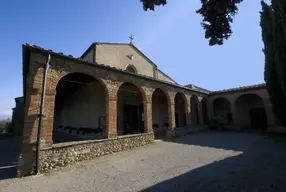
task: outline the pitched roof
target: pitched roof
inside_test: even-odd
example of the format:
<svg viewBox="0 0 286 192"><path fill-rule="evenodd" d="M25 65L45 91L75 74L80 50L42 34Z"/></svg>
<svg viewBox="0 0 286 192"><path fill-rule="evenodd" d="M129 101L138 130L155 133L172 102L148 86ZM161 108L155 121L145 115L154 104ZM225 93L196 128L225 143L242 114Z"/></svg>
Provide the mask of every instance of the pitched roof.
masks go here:
<svg viewBox="0 0 286 192"><path fill-rule="evenodd" d="M242 86L240 87L227 89L215 91L210 92L210 95L215 94L220 94L224 93L233 92L243 91L257 89L262 89L266 87L266 83L263 83L259 84L245 86Z"/></svg>
<svg viewBox="0 0 286 192"><path fill-rule="evenodd" d="M142 56L153 65L156 67L158 66L151 60L142 52L132 43L117 43L101 42L93 42L86 51L82 54L81 58L83 58L89 51L91 49L96 45L98 44L98 45L102 44L109 45L128 45L130 46Z"/></svg>
<svg viewBox="0 0 286 192"><path fill-rule="evenodd" d="M178 84L177 82L165 73L159 69L158 70L158 66L150 59L141 51L132 43L118 43L102 42L93 42L89 47L82 55L80 58L82 58L93 48L98 44L98 45L102 44L105 45L128 45L132 47L138 54L142 56L150 63L157 68L157 70L167 77L173 81L177 84Z"/></svg>
<svg viewBox="0 0 286 192"><path fill-rule="evenodd" d="M186 87L193 89L197 89L204 92L208 93L212 92L211 91L204 88L202 88L192 84L188 84L188 85L183 86Z"/></svg>

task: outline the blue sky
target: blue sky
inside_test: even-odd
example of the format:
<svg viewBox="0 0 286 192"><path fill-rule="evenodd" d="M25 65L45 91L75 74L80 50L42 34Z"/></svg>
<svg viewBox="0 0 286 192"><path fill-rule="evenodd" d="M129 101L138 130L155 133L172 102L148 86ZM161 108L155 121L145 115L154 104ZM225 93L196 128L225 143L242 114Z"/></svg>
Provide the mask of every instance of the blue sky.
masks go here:
<svg viewBox="0 0 286 192"><path fill-rule="evenodd" d="M15 105L14 98L22 95L22 58L21 45L25 43L35 44L48 49L79 57L92 42L129 42L128 36L132 33L135 37L134 44L150 58L162 70L182 85L193 83L198 86L212 90L216 90L265 82L263 78L264 64L264 56L262 52L263 44L261 38L261 30L259 24L260 1L247 0L239 6L239 12L234 21L232 37L221 47L210 47L204 36L204 32L200 25L201 17L194 12L200 7L200 0L169 0L166 6L156 8L155 12L150 11L146 12L142 10L142 5L139 0L120 1L116 0L110 0L102 1L98 0L40 1L33 0L25 1L10 0L0 5L0 22L1 26L0 39L1 48L0 55L0 62L1 66L0 75L1 79L0 84L1 91L0 98L0 116L12 114L11 108Z"/></svg>

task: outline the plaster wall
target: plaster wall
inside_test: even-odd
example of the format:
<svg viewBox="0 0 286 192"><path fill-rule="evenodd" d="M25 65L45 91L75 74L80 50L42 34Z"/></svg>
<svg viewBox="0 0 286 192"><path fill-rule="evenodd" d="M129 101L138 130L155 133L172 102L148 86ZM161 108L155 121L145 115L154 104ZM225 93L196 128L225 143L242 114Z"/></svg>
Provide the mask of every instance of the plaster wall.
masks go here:
<svg viewBox="0 0 286 192"><path fill-rule="evenodd" d="M177 84L176 83L175 81L171 79L163 73L161 71L157 70L158 78L158 79L168 82Z"/></svg>
<svg viewBox="0 0 286 192"><path fill-rule="evenodd" d="M108 44L97 44L96 47L96 62L100 64L103 64L118 68L124 70L125 70L128 65L134 65L136 69L138 74L145 75L150 77L154 77L154 65L149 62L145 58L129 45L128 44L124 45ZM133 55L133 59L129 59L131 55Z"/></svg>
<svg viewBox="0 0 286 192"><path fill-rule="evenodd" d="M93 62L94 60L94 53L95 55L94 49L92 49L82 58L84 61Z"/></svg>
<svg viewBox="0 0 286 192"><path fill-rule="evenodd" d="M264 88L260 88L262 89L254 89L239 91L229 92L211 95L209 97L210 104L213 105L214 100L218 98L224 98L230 102L231 112L233 116L234 124L239 126L244 125L249 125L250 123L249 115L247 111L248 111L248 108L256 107L258 105L252 102L255 102L253 101L247 101L248 105L249 104L247 109L246 106L240 106L239 104L239 109L236 103L237 99L242 96L248 94L254 94L258 96L262 99L265 109L267 116L268 125L273 127L276 123L276 118L272 111L272 109L271 104L269 99L269 95L266 89ZM227 111L223 109L224 110L220 110L220 113L224 113ZM211 116L214 117L214 113L212 111Z"/></svg>
<svg viewBox="0 0 286 192"><path fill-rule="evenodd" d="M76 128L83 127L97 128L99 124L99 116L106 116L106 112L105 95L104 90L102 86L99 82L93 82L85 87L81 88L77 91L69 98L67 98L61 110L57 113L55 118L56 120L55 126L57 127L58 125L76 127Z"/></svg>
<svg viewBox="0 0 286 192"><path fill-rule="evenodd" d="M152 115L153 125L158 123L159 127L163 127L165 123L168 123L168 106L166 96L163 94L165 93L155 93L152 100Z"/></svg>

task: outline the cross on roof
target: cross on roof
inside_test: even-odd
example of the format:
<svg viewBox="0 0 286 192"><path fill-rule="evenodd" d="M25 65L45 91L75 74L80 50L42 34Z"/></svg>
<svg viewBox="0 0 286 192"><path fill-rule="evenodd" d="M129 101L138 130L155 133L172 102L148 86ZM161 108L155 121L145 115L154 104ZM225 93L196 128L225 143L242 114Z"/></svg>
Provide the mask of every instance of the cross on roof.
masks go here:
<svg viewBox="0 0 286 192"><path fill-rule="evenodd" d="M130 37L129 35L130 42L131 44L134 39L134 36L132 34Z"/></svg>

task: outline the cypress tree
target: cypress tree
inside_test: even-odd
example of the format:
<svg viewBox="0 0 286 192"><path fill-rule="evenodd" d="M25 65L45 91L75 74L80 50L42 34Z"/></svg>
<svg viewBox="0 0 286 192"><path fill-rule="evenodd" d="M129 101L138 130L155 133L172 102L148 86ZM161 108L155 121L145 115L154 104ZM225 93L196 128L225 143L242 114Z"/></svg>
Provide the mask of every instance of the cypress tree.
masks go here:
<svg viewBox="0 0 286 192"><path fill-rule="evenodd" d="M260 24L262 29L262 38L264 43L265 65L264 78L266 83L266 87L269 94L272 107L274 113L284 126L286 123L286 101L285 103L286 95L286 88L285 69L286 71L285 55L286 47L284 47L285 43L285 30L283 31L283 14L283 10L282 5L279 0L273 0L271 5L267 5L265 2L261 1L262 9L261 16L261 20ZM285 19L285 12L284 17Z"/></svg>

